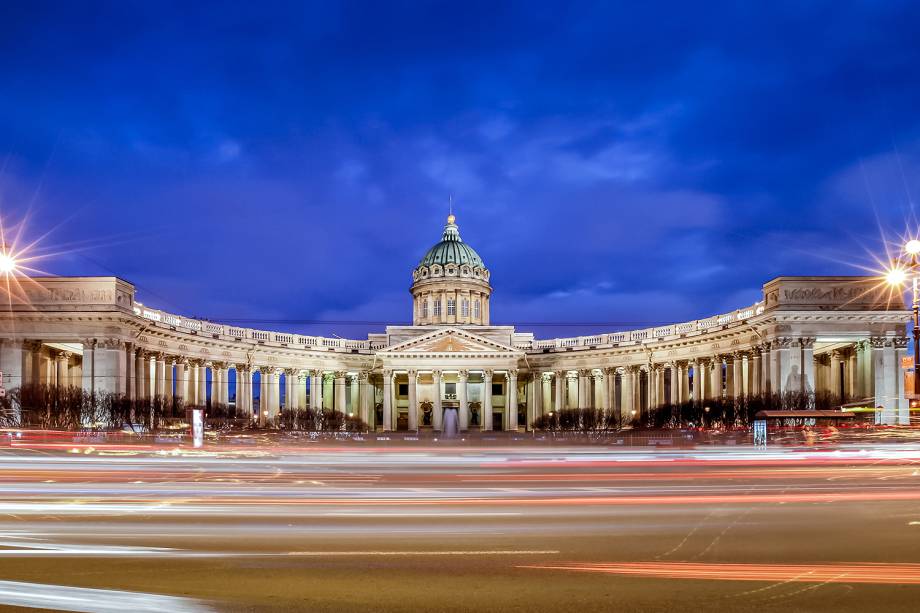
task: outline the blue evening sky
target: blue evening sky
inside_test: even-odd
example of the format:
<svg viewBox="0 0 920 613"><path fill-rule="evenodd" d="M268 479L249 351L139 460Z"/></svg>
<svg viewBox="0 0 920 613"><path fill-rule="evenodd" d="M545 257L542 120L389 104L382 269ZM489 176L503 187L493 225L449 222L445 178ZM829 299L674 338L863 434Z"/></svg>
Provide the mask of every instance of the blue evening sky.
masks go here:
<svg viewBox="0 0 920 613"><path fill-rule="evenodd" d="M650 325L719 313L757 301L762 283L776 275L853 274L883 249L882 236L905 232L920 185L920 2L623 3L601 2L238 2L7 2L0 6L0 209L7 224L29 214L26 235L73 250L41 262L43 271L71 275L118 275L138 285L138 298L150 306L217 320L281 320L263 327L356 337L410 319L410 271L441 232L451 194L463 238L477 249L493 273L493 322L517 324L542 336L579 334L591 329Z"/></svg>

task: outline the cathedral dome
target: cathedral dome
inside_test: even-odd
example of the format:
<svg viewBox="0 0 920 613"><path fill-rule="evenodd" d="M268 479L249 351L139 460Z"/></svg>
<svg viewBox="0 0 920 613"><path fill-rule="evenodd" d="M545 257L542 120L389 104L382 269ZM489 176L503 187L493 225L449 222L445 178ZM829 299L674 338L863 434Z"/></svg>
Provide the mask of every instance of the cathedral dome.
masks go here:
<svg viewBox="0 0 920 613"><path fill-rule="evenodd" d="M445 265L450 264L467 265L473 268L485 268L483 261L476 251L461 239L458 227L455 223L455 217L450 215L440 241L431 248L420 261L419 267L428 267L434 264Z"/></svg>
<svg viewBox="0 0 920 613"><path fill-rule="evenodd" d="M489 300L491 295L490 274L478 253L461 239L455 217L452 213L447 219L440 242L430 248L413 271L413 283L410 291L413 296L413 325L489 325Z"/></svg>

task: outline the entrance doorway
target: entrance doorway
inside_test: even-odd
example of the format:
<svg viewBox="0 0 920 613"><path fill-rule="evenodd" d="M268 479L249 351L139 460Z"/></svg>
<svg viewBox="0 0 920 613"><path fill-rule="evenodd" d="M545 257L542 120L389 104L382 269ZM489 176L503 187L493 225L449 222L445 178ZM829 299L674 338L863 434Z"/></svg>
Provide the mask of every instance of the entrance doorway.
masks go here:
<svg viewBox="0 0 920 613"><path fill-rule="evenodd" d="M443 432L442 434L444 438L456 438L459 434L459 418L458 409L455 407L445 407L443 414Z"/></svg>

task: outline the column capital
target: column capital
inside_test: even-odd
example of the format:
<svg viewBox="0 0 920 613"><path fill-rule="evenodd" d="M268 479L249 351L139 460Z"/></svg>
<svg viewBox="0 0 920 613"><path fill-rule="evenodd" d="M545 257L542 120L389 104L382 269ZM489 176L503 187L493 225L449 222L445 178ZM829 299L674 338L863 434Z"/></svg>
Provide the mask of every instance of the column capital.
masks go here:
<svg viewBox="0 0 920 613"><path fill-rule="evenodd" d="M461 381L465 381L468 379L469 371L467 370L459 370L458 373L458 377Z"/></svg>
<svg viewBox="0 0 920 613"><path fill-rule="evenodd" d="M508 377L512 379L517 379L518 375L518 369L509 369L507 372Z"/></svg>
<svg viewBox="0 0 920 613"><path fill-rule="evenodd" d="M876 349L880 349L890 345L890 341L887 337L881 336L874 336L869 338L869 342L872 348Z"/></svg>
<svg viewBox="0 0 920 613"><path fill-rule="evenodd" d="M493 373L494 371L490 369L485 369L482 371L484 379L489 379L490 381L493 377Z"/></svg>
<svg viewBox="0 0 920 613"><path fill-rule="evenodd" d="M813 349L816 338L814 337L799 337L799 345L804 349Z"/></svg>
<svg viewBox="0 0 920 613"><path fill-rule="evenodd" d="M908 337L896 337L892 339L893 346L897 349L905 349L908 345Z"/></svg>
<svg viewBox="0 0 920 613"><path fill-rule="evenodd" d="M436 378L440 378L442 374L442 371L438 369L435 369L431 371L433 377Z"/></svg>
<svg viewBox="0 0 920 613"><path fill-rule="evenodd" d="M357 375L359 381L362 382L368 382L370 373L367 371L359 371Z"/></svg>
<svg viewBox="0 0 920 613"><path fill-rule="evenodd" d="M347 373L346 371L334 371L333 375L335 379L341 379L346 377Z"/></svg>
<svg viewBox="0 0 920 613"><path fill-rule="evenodd" d="M382 372L385 382L391 382L394 370L390 369L384 369Z"/></svg>
<svg viewBox="0 0 920 613"><path fill-rule="evenodd" d="M592 372L591 369L580 369L577 371L579 377L586 377L590 376Z"/></svg>

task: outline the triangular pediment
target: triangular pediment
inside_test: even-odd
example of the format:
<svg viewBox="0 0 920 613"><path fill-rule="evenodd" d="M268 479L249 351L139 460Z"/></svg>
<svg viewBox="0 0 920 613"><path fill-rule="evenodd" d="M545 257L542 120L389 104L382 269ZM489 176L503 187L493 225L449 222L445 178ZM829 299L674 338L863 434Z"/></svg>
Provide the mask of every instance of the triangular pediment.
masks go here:
<svg viewBox="0 0 920 613"><path fill-rule="evenodd" d="M442 355L449 355L458 357L478 355L515 356L523 352L512 347L485 337L457 328L440 328L431 332L384 349L378 353L393 355L415 355L419 356L427 354Z"/></svg>

